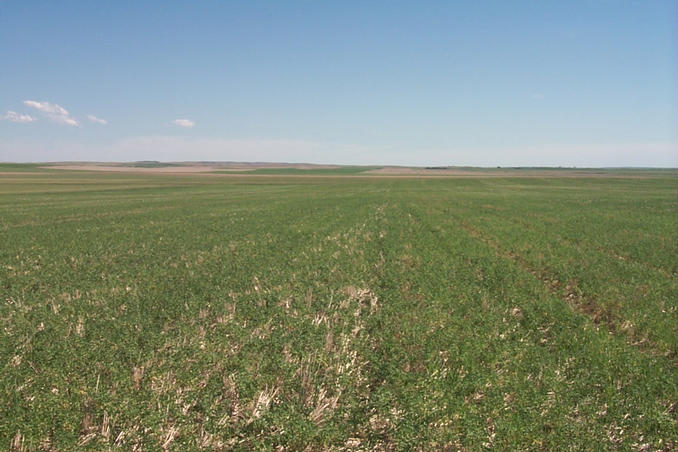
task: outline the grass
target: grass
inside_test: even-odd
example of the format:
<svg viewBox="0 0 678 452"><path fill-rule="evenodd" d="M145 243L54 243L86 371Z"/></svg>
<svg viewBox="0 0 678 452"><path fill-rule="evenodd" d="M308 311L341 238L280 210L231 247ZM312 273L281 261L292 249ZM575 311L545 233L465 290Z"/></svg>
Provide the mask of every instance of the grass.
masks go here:
<svg viewBox="0 0 678 452"><path fill-rule="evenodd" d="M46 172L0 178L0 328L0 450L198 450L202 449L269 450L403 450L480 449L519 450L672 450L678 447L678 246L676 175L637 173L634 178L495 178L432 179L288 177L228 177Z"/></svg>

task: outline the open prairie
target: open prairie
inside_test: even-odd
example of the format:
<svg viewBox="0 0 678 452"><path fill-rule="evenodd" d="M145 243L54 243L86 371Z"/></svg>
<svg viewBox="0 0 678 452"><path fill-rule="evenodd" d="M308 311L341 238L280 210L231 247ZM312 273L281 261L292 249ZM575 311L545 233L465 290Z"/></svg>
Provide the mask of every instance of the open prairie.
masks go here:
<svg viewBox="0 0 678 452"><path fill-rule="evenodd" d="M304 450L583 450L675 450L678 445L678 182L676 171L629 171L571 175L565 169L545 177L514 177L509 169L500 174L433 178L366 176L362 173L298 175L300 169L245 175L122 173L46 170L34 165L1 165L0 182L0 449L21 450Z"/></svg>

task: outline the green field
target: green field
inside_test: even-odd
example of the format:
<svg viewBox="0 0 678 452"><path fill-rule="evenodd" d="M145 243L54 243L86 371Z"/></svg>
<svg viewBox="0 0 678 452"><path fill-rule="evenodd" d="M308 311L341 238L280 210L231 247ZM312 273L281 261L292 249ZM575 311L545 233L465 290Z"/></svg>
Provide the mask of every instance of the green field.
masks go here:
<svg viewBox="0 0 678 452"><path fill-rule="evenodd" d="M678 443L678 179L676 172L624 172L625 177L555 178L406 178L295 176L183 176L46 171L36 174L4 165L0 179L0 450L457 450L676 450Z"/></svg>

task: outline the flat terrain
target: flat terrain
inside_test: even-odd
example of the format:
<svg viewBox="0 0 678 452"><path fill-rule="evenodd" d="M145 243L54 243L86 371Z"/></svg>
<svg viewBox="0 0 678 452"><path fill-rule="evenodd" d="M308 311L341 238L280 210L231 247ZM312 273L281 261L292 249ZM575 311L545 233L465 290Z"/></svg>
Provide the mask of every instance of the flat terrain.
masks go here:
<svg viewBox="0 0 678 452"><path fill-rule="evenodd" d="M560 178L585 177L614 177L641 178L661 176L677 176L678 171L669 169L607 169L585 168L581 169L539 168L507 168L439 167L377 166L351 166L285 163L192 162L153 162L114 163L93 163L89 162L67 163L50 163L39 165L28 164L27 168L37 169L126 173L183 174L190 173L206 175L235 175L326 176L349 176L414 177L418 178L429 177L554 177ZM3 167L0 163L0 175Z"/></svg>
<svg viewBox="0 0 678 452"><path fill-rule="evenodd" d="M630 171L572 175L565 170L552 177L525 177L519 173L428 178L314 174L198 175L43 170L33 165L0 165L0 450L411 450L675 450L678 445L678 182L676 171Z"/></svg>

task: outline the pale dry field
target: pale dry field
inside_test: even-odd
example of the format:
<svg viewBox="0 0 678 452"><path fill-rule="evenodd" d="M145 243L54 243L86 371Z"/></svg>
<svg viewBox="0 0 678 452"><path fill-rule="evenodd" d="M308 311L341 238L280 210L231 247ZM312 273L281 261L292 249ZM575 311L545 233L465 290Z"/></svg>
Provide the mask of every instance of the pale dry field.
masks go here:
<svg viewBox="0 0 678 452"><path fill-rule="evenodd" d="M76 164L64 163L57 163L40 167L47 169L52 169L86 171L122 172L129 173L153 173L164 174L187 173L207 173L217 171L240 171L244 172L259 169L271 169L290 168L306 170L315 169L334 169L340 167L336 165L289 164L271 163L230 163L226 164L216 163L213 164L171 163L166 166L129 166L113 163L80 163Z"/></svg>

